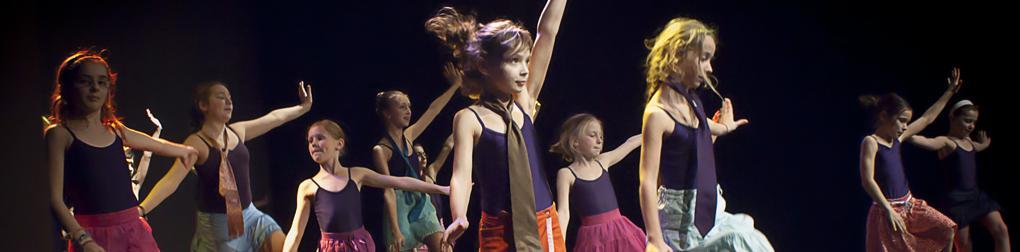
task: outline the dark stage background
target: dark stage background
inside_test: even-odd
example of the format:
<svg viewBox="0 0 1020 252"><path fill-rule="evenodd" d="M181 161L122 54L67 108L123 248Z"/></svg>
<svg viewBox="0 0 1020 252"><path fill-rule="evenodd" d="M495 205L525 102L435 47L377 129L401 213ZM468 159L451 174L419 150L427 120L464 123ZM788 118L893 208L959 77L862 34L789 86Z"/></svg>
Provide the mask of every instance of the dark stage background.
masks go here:
<svg viewBox="0 0 1020 252"><path fill-rule="evenodd" d="M864 247L865 221L870 200L859 185L857 160L860 138L869 132L865 117L857 105L857 95L895 91L911 101L917 116L943 92L950 67L961 66L965 86L955 99L970 98L982 107L979 129L987 130L996 143L979 156L981 186L1006 209L1016 209L1016 200L1009 195L1016 137L1008 122L1016 107L1010 100L1015 63L1012 15L1005 6L977 1L915 4L880 1L745 1L572 1L568 3L542 98L543 110L536 122L546 148L563 120L574 113L591 112L605 120L606 146L611 149L640 130L644 87L642 63L647 51L642 44L673 16L696 17L719 29L719 51L713 67L721 80L720 92L733 99L738 117L747 117L752 122L716 144L719 175L730 211L750 214L778 251L861 251ZM163 121L165 138L180 142L191 130L188 123L192 87L200 81L219 80L230 84L235 103L234 121L252 119L275 108L297 104L295 83L302 79L314 86L315 104L308 114L249 143L252 153L252 177L256 201L287 231L291 225L297 184L317 171L305 148L304 129L313 121L329 117L340 122L350 136L346 165L370 165L369 149L382 133L372 109L375 92L397 88L410 94L416 118L447 86L440 69L448 57L422 24L445 4L476 12L483 21L509 16L533 30L545 1L345 1L334 3L287 1L252 3L236 1L145 3L134 1L5 3L3 61L5 114L4 131L16 141L4 147L3 202L3 248L20 251L50 251L47 238L51 227L39 116L46 114L56 66L74 49L90 46L109 49L108 58L120 77L116 101L128 127L152 131L143 109L150 108ZM150 215L155 237L164 251L187 251L193 231L195 178L190 175L175 193ZM940 182L934 154L906 146L904 154L912 189L920 198L933 199ZM642 227L637 195L637 153L633 153L611 172L623 213ZM457 95L419 141L434 156L449 132L453 113L471 102ZM365 218L377 242L382 243L379 190L366 190ZM472 229L459 241L458 251L473 251L478 218L476 198L471 206ZM143 194L147 192L169 167L168 158L154 158ZM317 225L311 220L301 248L312 252L318 238ZM990 250L990 239L983 228L976 228L977 251ZM566 164L547 154L544 160L553 186L555 169ZM944 114L924 134L942 134L948 129ZM449 162L440 175L441 183L448 184ZM720 100L705 95L711 110L717 108ZM1018 222L1007 212L1004 217L1011 227ZM576 220L567 237L571 247Z"/></svg>

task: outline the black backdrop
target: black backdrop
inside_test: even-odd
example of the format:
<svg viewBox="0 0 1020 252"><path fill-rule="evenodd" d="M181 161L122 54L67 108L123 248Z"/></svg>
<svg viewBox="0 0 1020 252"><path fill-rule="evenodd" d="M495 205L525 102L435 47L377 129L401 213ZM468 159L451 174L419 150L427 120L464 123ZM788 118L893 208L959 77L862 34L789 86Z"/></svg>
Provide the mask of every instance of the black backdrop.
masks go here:
<svg viewBox="0 0 1020 252"><path fill-rule="evenodd" d="M946 76L953 65L963 67L964 88L957 97L970 98L983 108L979 128L988 130L996 143L979 157L981 186L1009 210L1017 203L1007 194L1015 133L1008 131L1010 87L1015 51L1006 6L980 2L911 4L881 1L775 2L745 1L573 1L568 4L541 101L544 109L537 119L538 131L547 147L563 119L577 112L591 112L604 119L608 148L639 132L643 98L643 42L674 16L693 16L719 29L719 51L713 67L721 80L720 92L733 99L738 117L748 117L752 123L716 144L719 175L731 211L749 213L779 251L862 251L865 219L870 201L860 186L857 167L858 145L868 126L855 100L859 94L895 91L910 100L918 115L944 90ZM297 104L295 83L303 79L314 86L315 103L310 113L251 142L255 198L287 231L292 218L297 184L318 169L307 155L303 139L306 125L323 117L338 120L350 134L347 165L370 165L369 148L382 133L371 108L375 92L395 88L409 92L416 117L447 87L440 70L448 56L422 26L434 11L446 5L477 12L482 20L508 16L534 29L544 1L347 1L336 3L285 1L249 3L239 1L152 3L102 1L61 3L4 3L12 14L4 17L4 27L4 114L15 115L3 127L17 141L3 149L4 160L11 160L3 178L5 236L14 250L48 250L47 233L50 227L39 117L47 112L54 71L62 58L78 47L91 46L109 49L109 60L120 76L117 103L128 127L151 132L143 110L150 107L164 123L166 138L179 142L190 130L188 122L192 86L201 81L220 80L230 84L236 106L234 120L251 119L279 107ZM150 217L155 237L164 251L187 251L193 231L195 178L190 177ZM909 146L904 153L912 188L917 196L930 199L940 184L934 155ZM611 171L623 213L642 226L637 198L637 156L635 152ZM419 141L434 155L450 130L452 114L470 102L457 96ZM379 231L379 191L370 190L365 202L366 222ZM169 167L170 159L155 158L143 192L147 192ZM467 252L476 235L477 215L471 215L472 227L457 249ZM311 221L301 249L312 250L318 235ZM564 163L547 154L544 161L551 177ZM944 116L923 133L931 135L947 131ZM991 239L983 231L977 231L978 251L986 249ZM445 184L449 176L449 165L441 172L440 181ZM715 98L705 99L713 110L720 102ZM382 233L374 232L375 240L383 243ZM1007 224L1016 223L1006 212Z"/></svg>

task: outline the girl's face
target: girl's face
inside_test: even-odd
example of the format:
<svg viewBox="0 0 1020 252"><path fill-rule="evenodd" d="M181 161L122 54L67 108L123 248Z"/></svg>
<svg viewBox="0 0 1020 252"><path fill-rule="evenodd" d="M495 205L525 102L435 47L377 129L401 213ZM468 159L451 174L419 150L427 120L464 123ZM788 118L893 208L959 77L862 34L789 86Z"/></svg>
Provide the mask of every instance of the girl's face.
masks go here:
<svg viewBox="0 0 1020 252"><path fill-rule="evenodd" d="M886 128L887 132L893 132L895 133L894 137L899 137L907 128L912 118L912 110L905 110L892 117L884 117L883 124Z"/></svg>
<svg viewBox="0 0 1020 252"><path fill-rule="evenodd" d="M952 118L950 127L952 131L952 129L959 130L964 136L968 136L973 132L976 127L976 123L979 115L978 111L974 109L970 109L960 113L956 116Z"/></svg>
<svg viewBox="0 0 1020 252"><path fill-rule="evenodd" d="M522 49L505 55L501 61L490 65L489 69L482 72L486 77L493 92L504 95L510 95L517 94L526 90L529 74L529 70L528 66L530 61L531 51Z"/></svg>
<svg viewBox="0 0 1020 252"><path fill-rule="evenodd" d="M424 149L421 145L415 145L413 148L414 153L417 154L417 158L419 163L419 168L424 168L428 166L428 161L427 156Z"/></svg>
<svg viewBox="0 0 1020 252"><path fill-rule="evenodd" d="M213 121L225 123L229 121L232 115L233 104L229 90L223 85L214 85L210 87L209 94L205 101L200 103L199 108L203 113L205 115L206 121Z"/></svg>
<svg viewBox="0 0 1020 252"><path fill-rule="evenodd" d="M314 126L309 129L307 137L308 149L311 158L318 164L325 164L338 158L344 143L343 139L336 139L320 126Z"/></svg>
<svg viewBox="0 0 1020 252"><path fill-rule="evenodd" d="M111 81L107 67L102 63L90 61L81 63L76 77L74 76L72 87L76 95L71 95L71 102L77 104L80 112L84 114L94 113L100 111L108 99L111 85Z"/></svg>
<svg viewBox="0 0 1020 252"><path fill-rule="evenodd" d="M578 155L587 159L595 158L602 153L603 139L603 134L602 125L596 121L592 121L585 124L579 133L581 134L575 139L575 141L572 146Z"/></svg>
<svg viewBox="0 0 1020 252"><path fill-rule="evenodd" d="M405 128L409 126L412 113L409 98L405 95L396 95L393 99L393 101L389 108L386 109L383 114L386 122L399 128Z"/></svg>
<svg viewBox="0 0 1020 252"><path fill-rule="evenodd" d="M700 50L696 49L687 51L679 65L680 72L683 73L680 80L683 85L687 88L696 88L706 81L708 77L713 71L711 62L716 52L716 44L713 36L706 36L702 43Z"/></svg>

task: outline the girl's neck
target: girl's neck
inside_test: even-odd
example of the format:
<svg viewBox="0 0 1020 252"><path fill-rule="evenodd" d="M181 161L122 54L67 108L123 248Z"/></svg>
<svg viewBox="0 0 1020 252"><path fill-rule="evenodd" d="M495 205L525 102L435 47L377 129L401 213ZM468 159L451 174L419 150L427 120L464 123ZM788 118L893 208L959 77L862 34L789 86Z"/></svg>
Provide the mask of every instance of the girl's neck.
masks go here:
<svg viewBox="0 0 1020 252"><path fill-rule="evenodd" d="M217 122L206 120L201 127L200 132L206 136L213 138L214 141L222 137L222 135L225 131L226 124L221 122Z"/></svg>
<svg viewBox="0 0 1020 252"><path fill-rule="evenodd" d="M892 144L897 138L896 134L894 130L888 130L880 128L873 133L874 135L882 140L887 141Z"/></svg>
<svg viewBox="0 0 1020 252"><path fill-rule="evenodd" d="M87 112L83 112L75 113L76 115L69 118L67 122L86 129L94 127L102 127L103 125L101 114L102 109L97 111Z"/></svg>
<svg viewBox="0 0 1020 252"><path fill-rule="evenodd" d="M572 166L576 169L579 168L583 168L594 167L598 166L597 162L595 158L596 157L577 157L571 165Z"/></svg>
<svg viewBox="0 0 1020 252"><path fill-rule="evenodd" d="M343 168L344 168L340 162L339 163L339 158L335 158L330 161L320 164L320 169L321 171L334 176L338 176L337 171Z"/></svg>
<svg viewBox="0 0 1020 252"><path fill-rule="evenodd" d="M404 134L404 129L396 126L392 124L389 124L386 131L387 135L399 146L394 146L402 149L406 149L403 132Z"/></svg>

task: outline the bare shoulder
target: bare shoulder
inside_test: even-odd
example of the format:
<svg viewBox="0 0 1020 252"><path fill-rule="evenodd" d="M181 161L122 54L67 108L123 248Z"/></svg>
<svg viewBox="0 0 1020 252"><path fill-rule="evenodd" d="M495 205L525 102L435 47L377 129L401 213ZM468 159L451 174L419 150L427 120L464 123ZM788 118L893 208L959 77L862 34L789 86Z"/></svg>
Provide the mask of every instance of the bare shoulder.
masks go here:
<svg viewBox="0 0 1020 252"><path fill-rule="evenodd" d="M72 136L68 129L63 126L59 124L53 124L44 129L44 138L48 145L57 144L61 144L66 147L66 146L70 145L73 140Z"/></svg>

